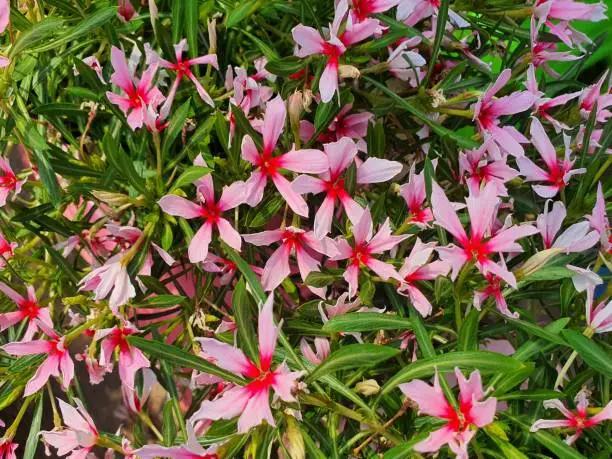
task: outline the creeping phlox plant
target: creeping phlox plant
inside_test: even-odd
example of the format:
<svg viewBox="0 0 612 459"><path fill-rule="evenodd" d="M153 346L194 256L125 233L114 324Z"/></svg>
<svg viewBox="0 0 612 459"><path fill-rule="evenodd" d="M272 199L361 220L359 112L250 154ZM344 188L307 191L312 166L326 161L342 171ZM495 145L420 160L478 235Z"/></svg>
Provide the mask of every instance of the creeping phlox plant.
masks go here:
<svg viewBox="0 0 612 459"><path fill-rule="evenodd" d="M606 4L566 0L121 0L0 0L0 458L238 458L608 458L612 456L612 282L612 94L609 67L612 44Z"/></svg>

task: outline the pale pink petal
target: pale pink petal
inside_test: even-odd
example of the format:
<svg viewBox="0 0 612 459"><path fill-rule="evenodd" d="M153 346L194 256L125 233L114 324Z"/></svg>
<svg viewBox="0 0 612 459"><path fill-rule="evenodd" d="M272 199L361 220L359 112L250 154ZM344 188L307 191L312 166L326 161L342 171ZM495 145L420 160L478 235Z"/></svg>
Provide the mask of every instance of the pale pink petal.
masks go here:
<svg viewBox="0 0 612 459"><path fill-rule="evenodd" d="M217 226L219 231L219 237L224 241L231 247L238 251L242 250L241 249L242 239L240 235L228 221L224 218L220 218L217 222Z"/></svg>
<svg viewBox="0 0 612 459"><path fill-rule="evenodd" d="M48 380L50 376L59 376L59 365L60 363L58 354L52 354L40 365L33 376L26 385L24 391L24 398L36 392L44 386Z"/></svg>
<svg viewBox="0 0 612 459"><path fill-rule="evenodd" d="M572 424L570 420L550 420L540 419L533 424L530 429L531 432L535 432L541 429L546 429L562 427L570 427Z"/></svg>
<svg viewBox="0 0 612 459"><path fill-rule="evenodd" d="M260 203L263 198L264 191L267 184L267 176L263 174L260 170L254 170L248 180L245 183L245 192L246 202L249 206L253 207Z"/></svg>
<svg viewBox="0 0 612 459"><path fill-rule="evenodd" d="M273 290L280 285L285 278L290 275L289 258L291 249L289 245L283 243L268 259L265 265L261 280L263 286L265 291L269 291Z"/></svg>
<svg viewBox="0 0 612 459"><path fill-rule="evenodd" d="M612 401L610 401L601 411L590 418L589 417L589 422L590 422L596 425L606 420L612 420Z"/></svg>
<svg viewBox="0 0 612 459"><path fill-rule="evenodd" d="M226 211L234 208L245 202L246 196L245 197L246 187L245 183L241 181L237 181L228 186L225 186L222 191L222 193L217 205L221 211Z"/></svg>
<svg viewBox="0 0 612 459"><path fill-rule="evenodd" d="M323 52L324 41L315 29L299 24L292 29L292 36L298 47L298 48L295 54L299 57L305 57L314 54Z"/></svg>
<svg viewBox="0 0 612 459"><path fill-rule="evenodd" d="M323 72L319 81L319 88L321 96L321 100L325 103L330 102L334 95L338 90L338 63L334 60L329 60Z"/></svg>
<svg viewBox="0 0 612 459"><path fill-rule="evenodd" d="M300 175L291 184L293 189L296 193L303 194L311 193L316 194L320 193L326 190L326 185L324 181L318 178L307 175Z"/></svg>
<svg viewBox="0 0 612 459"><path fill-rule="evenodd" d="M357 147L354 141L348 137L342 137L341 139L335 142L328 143L324 145L324 149L329 161L329 168L332 178L340 175L343 171L347 169L357 154Z"/></svg>
<svg viewBox="0 0 612 459"><path fill-rule="evenodd" d="M60 357L59 368L61 373L62 379L62 387L66 392L74 376L74 364L68 352L66 352Z"/></svg>
<svg viewBox="0 0 612 459"><path fill-rule="evenodd" d="M309 212L308 210L308 206L304 199L292 189L291 184L285 177L277 173L272 177L272 181L291 209L297 214L304 217L308 217Z"/></svg>
<svg viewBox="0 0 612 459"><path fill-rule="evenodd" d="M373 157L369 157L362 165L357 168L357 183L360 184L381 183L390 180L398 174L402 169L402 164L398 162Z"/></svg>
<svg viewBox="0 0 612 459"><path fill-rule="evenodd" d="M455 211L453 206L448 199L442 189L437 183L433 182L432 187L431 201L432 205L432 211L437 224L438 224L448 231L460 242L467 240L467 236Z"/></svg>
<svg viewBox="0 0 612 459"><path fill-rule="evenodd" d="M0 33L4 32L8 25L10 17L10 0L0 0Z"/></svg>
<svg viewBox="0 0 612 459"><path fill-rule="evenodd" d="M245 135L242 140L241 149L241 154L243 159L249 162L254 165L256 164L259 159L259 152L253 140L249 135Z"/></svg>
<svg viewBox="0 0 612 459"><path fill-rule="evenodd" d="M449 412L449 409L452 409L447 401L439 384L437 371L434 378L434 385L432 386L421 380L415 380L398 386L401 391L418 405L419 412L427 415L445 419Z"/></svg>
<svg viewBox="0 0 612 459"><path fill-rule="evenodd" d="M281 323L277 326L274 325L273 310L274 294L270 294L261 309L258 319L258 336L260 356L260 368L265 371L265 370L269 370L276 347L278 335L280 331Z"/></svg>
<svg viewBox="0 0 612 459"><path fill-rule="evenodd" d="M358 289L358 285L359 267L354 264L350 264L346 269L343 275L343 277L347 282L349 286L349 297L353 298Z"/></svg>
<svg viewBox="0 0 612 459"><path fill-rule="evenodd" d="M293 396L292 392L296 385L296 381L304 372L301 371L297 372L289 372L289 371L285 363L282 363L275 371L272 386L276 394L285 402L295 402L296 398Z"/></svg>
<svg viewBox="0 0 612 459"><path fill-rule="evenodd" d="M188 219L202 217L203 212L201 206L186 199L175 195L170 194L162 197L158 202L159 205L165 213L175 216L182 217Z"/></svg>
<svg viewBox="0 0 612 459"><path fill-rule="evenodd" d="M391 278L401 280L401 278L393 266L376 259L370 257L365 264L373 271L384 280Z"/></svg>
<svg viewBox="0 0 612 459"><path fill-rule="evenodd" d="M315 215L314 224L314 232L317 238L321 239L328 234L331 230L335 204L335 200L333 196L327 195Z"/></svg>
<svg viewBox="0 0 612 459"><path fill-rule="evenodd" d="M191 241L188 249L188 253L190 262L195 263L203 261L206 259L210 242L212 238L212 223L206 221L195 234Z"/></svg>
<svg viewBox="0 0 612 459"><path fill-rule="evenodd" d="M555 185L554 186L540 185L532 185L534 192L539 196L547 199L555 197L560 191L560 187Z"/></svg>
<svg viewBox="0 0 612 459"><path fill-rule="evenodd" d="M451 275L451 279L455 280L459 272L464 265L469 259L469 257L463 249L452 244L446 247L439 247L436 249L441 259L442 260L450 265L452 270Z"/></svg>
<svg viewBox="0 0 612 459"><path fill-rule="evenodd" d="M275 427L275 423L270 409L268 390L260 390L250 397L246 406L238 421L238 433L247 433L251 428L260 424L265 420L270 426Z"/></svg>
<svg viewBox="0 0 612 459"><path fill-rule="evenodd" d="M485 243L487 250L491 252L507 252L512 251L517 240L537 233L538 229L530 224L524 224L522 225L516 225L501 231L495 236Z"/></svg>
<svg viewBox="0 0 612 459"><path fill-rule="evenodd" d="M269 230L261 232L250 234L243 234L242 237L249 243L259 246L267 246L276 242L280 241L283 235L283 230Z"/></svg>
<svg viewBox="0 0 612 459"><path fill-rule="evenodd" d="M286 111L285 104L281 97L277 96L276 98L268 102L266 106L266 110L264 115L263 132L263 146L264 154L271 154L275 147L279 136L284 127L286 118Z"/></svg>
<svg viewBox="0 0 612 459"><path fill-rule="evenodd" d="M113 46L111 49L111 61L114 71L111 77L111 82L117 86L124 90L132 89L134 86L130 72L128 68L124 52L117 47Z"/></svg>
<svg viewBox="0 0 612 459"><path fill-rule="evenodd" d="M212 401L208 400L204 400L201 404L200 408L190 418L191 422L203 419L215 420L224 419L231 419L243 413L250 397L250 393L246 387L236 386L230 389L225 391L220 397Z"/></svg>
<svg viewBox="0 0 612 459"><path fill-rule="evenodd" d="M353 225L357 224L361 218L364 210L361 206L346 193L341 193L339 196L342 205L349 219Z"/></svg>
<svg viewBox="0 0 612 459"><path fill-rule="evenodd" d="M413 448L415 451L422 452L435 452L439 450L442 446L450 442L455 438L456 432L451 428L447 425L433 432L424 440L416 444Z"/></svg>
<svg viewBox="0 0 612 459"><path fill-rule="evenodd" d="M353 234L356 244L361 244L369 240L372 236L372 221L371 214L369 208L366 208L363 212L357 224L353 226Z"/></svg>
<svg viewBox="0 0 612 459"><path fill-rule="evenodd" d="M22 311L15 311L12 312L0 314L0 332L3 331L19 322L26 317ZM35 330L35 323L30 321L30 325L34 325L34 329L32 331L32 335L28 336L30 340ZM25 341L29 341L28 340L24 339Z"/></svg>
<svg viewBox="0 0 612 459"><path fill-rule="evenodd" d="M231 372L237 375L246 375L253 366L253 365L241 350L235 347L211 338L195 338L201 345L202 352L208 356L214 358L213 363L223 369Z"/></svg>
<svg viewBox="0 0 612 459"><path fill-rule="evenodd" d="M319 150L311 149L293 150L292 150L278 157L279 167L300 173L321 173L326 171L329 167L328 159L326 155Z"/></svg>
<svg viewBox="0 0 612 459"><path fill-rule="evenodd" d="M392 235L390 225L390 219L387 218L376 234L371 239L368 244L368 248L371 253L381 253L391 249L401 242L411 236L408 235L402 235L396 236Z"/></svg>
<svg viewBox="0 0 612 459"><path fill-rule="evenodd" d="M407 295L415 308L422 315L420 316L426 317L430 315L432 311L432 305L422 292L417 288L409 284L403 283L398 287L398 293L399 293L405 296Z"/></svg>
<svg viewBox="0 0 612 459"><path fill-rule="evenodd" d="M481 239L483 236L488 235L500 201L496 194L494 185L491 182L486 185L484 189L477 197L469 196L466 200L471 226L471 237L475 239Z"/></svg>
<svg viewBox="0 0 612 459"><path fill-rule="evenodd" d="M5 353L16 356L21 356L37 354L46 354L50 352L53 347L51 343L47 341L41 340L35 340L27 342L21 342L9 343L1 347Z"/></svg>
<svg viewBox="0 0 612 459"><path fill-rule="evenodd" d="M0 282L0 290L16 304L19 305L24 301L24 297L22 296L14 290L2 282Z"/></svg>
<svg viewBox="0 0 612 459"><path fill-rule="evenodd" d="M213 100L206 90L200 82L192 72L185 73L195 86L198 93L201 98L205 103L214 108L215 104Z"/></svg>

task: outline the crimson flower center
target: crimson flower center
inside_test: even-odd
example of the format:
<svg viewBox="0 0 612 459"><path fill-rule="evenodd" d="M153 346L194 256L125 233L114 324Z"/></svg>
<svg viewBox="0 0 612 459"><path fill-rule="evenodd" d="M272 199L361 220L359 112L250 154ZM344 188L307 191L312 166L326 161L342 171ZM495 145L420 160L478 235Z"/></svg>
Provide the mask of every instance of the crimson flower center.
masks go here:
<svg viewBox="0 0 612 459"><path fill-rule="evenodd" d="M8 188L10 189L15 188L17 180L16 181L16 176L12 174L7 174L0 176L0 187Z"/></svg>
<svg viewBox="0 0 612 459"><path fill-rule="evenodd" d="M40 306L38 305L34 302L29 300L26 300L22 302L20 307L24 314L31 320L35 319L38 317Z"/></svg>
<svg viewBox="0 0 612 459"><path fill-rule="evenodd" d="M362 263L366 264L370 257L369 251L367 245L362 243L356 245L354 249L351 257L352 263L358 266Z"/></svg>
<svg viewBox="0 0 612 459"><path fill-rule="evenodd" d="M275 175L280 167L279 161L279 157L273 157L270 155L264 155L266 154L260 156L258 164L257 164L263 174L269 177L271 177Z"/></svg>

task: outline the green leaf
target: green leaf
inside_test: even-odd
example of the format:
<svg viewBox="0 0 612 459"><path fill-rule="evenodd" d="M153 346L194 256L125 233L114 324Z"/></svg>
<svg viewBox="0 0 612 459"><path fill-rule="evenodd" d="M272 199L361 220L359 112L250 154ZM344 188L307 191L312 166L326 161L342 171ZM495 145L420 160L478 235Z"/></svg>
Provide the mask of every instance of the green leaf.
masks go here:
<svg viewBox="0 0 612 459"><path fill-rule="evenodd" d="M171 401L167 401L164 406L162 418L162 428L163 442L164 446L172 446L175 438L176 438L176 429L174 417L173 412L173 405Z"/></svg>
<svg viewBox="0 0 612 459"><path fill-rule="evenodd" d="M248 228L258 228L267 224L270 220L281 208L286 202L282 196L272 195L257 206L249 210L245 218L245 223Z"/></svg>
<svg viewBox="0 0 612 459"><path fill-rule="evenodd" d="M238 6L230 10L230 11L226 18L225 25L228 29L236 26L253 14L259 6L259 2L256 0L249 0L247 1L239 2Z"/></svg>
<svg viewBox="0 0 612 459"><path fill-rule="evenodd" d="M267 71L273 74L285 77L295 73L304 68L307 63L305 59L294 56L287 56L282 58L273 60L267 63L265 67Z"/></svg>
<svg viewBox="0 0 612 459"><path fill-rule="evenodd" d="M457 350L462 351L478 351L478 331L480 311L474 308L470 312L460 328L457 346Z"/></svg>
<svg viewBox="0 0 612 459"><path fill-rule="evenodd" d="M256 334L254 325L256 318L250 305L249 298L247 294L245 279L243 275L236 285L232 297L232 308L237 328L240 348L249 356L252 361L258 362L259 353Z"/></svg>
<svg viewBox="0 0 612 459"><path fill-rule="evenodd" d="M261 52L270 60L274 60L279 59L278 53L271 47L257 37L246 30L242 29L241 32L254 42Z"/></svg>
<svg viewBox="0 0 612 459"><path fill-rule="evenodd" d="M532 389L530 390L522 390L514 392L510 392L496 397L498 401L505 400L540 400L561 399L565 397L565 396L562 392L545 389Z"/></svg>
<svg viewBox="0 0 612 459"><path fill-rule="evenodd" d="M34 155L40 178L51 201L54 205L58 205L61 199L61 190L58 185L54 170L49 161L48 148L47 142L38 131L34 123L16 114L14 110L10 110L15 122L17 128L20 132L26 144L32 151Z"/></svg>
<svg viewBox="0 0 612 459"><path fill-rule="evenodd" d="M510 324L524 331L530 335L538 337L550 342L564 346L568 346L567 342L565 342L557 333L552 333L541 327L535 324L530 323L519 319L515 319L504 316L504 319Z"/></svg>
<svg viewBox="0 0 612 459"><path fill-rule="evenodd" d="M103 144L104 152L112 166L139 192L146 196L151 197L151 191L148 189L144 179L138 174L131 159L122 149L113 137L115 135L109 131L104 135Z"/></svg>
<svg viewBox="0 0 612 459"><path fill-rule="evenodd" d="M386 143L384 127L383 123L380 121L372 123L368 123L367 136L368 156L383 158L385 157L385 147Z"/></svg>
<svg viewBox="0 0 612 459"><path fill-rule="evenodd" d="M339 269L331 270L332 269L324 271L314 271L310 272L304 282L308 285L314 287L319 288L327 286L333 283L333 282L342 278L342 270Z"/></svg>
<svg viewBox="0 0 612 459"><path fill-rule="evenodd" d="M563 330L561 333L568 343L580 356L589 367L609 377L612 377L612 357L598 346L596 342L586 337L582 334L574 330Z"/></svg>
<svg viewBox="0 0 612 459"><path fill-rule="evenodd" d="M308 376L308 380L312 382L332 372L353 368L364 367L370 367L396 356L401 352L399 349L387 346L382 346L371 344L350 344L342 347L330 354L321 365L317 366L312 373Z"/></svg>
<svg viewBox="0 0 612 459"><path fill-rule="evenodd" d="M134 305L135 307L142 308L163 308L175 306L180 304L187 300L185 296L175 295L162 294L160 295L156 295Z"/></svg>
<svg viewBox="0 0 612 459"><path fill-rule="evenodd" d="M575 274L564 266L546 266L539 269L525 277L522 282L550 281L555 280L559 280L567 278L570 278Z"/></svg>
<svg viewBox="0 0 612 459"><path fill-rule="evenodd" d="M384 330L405 330L412 329L412 321L407 318L384 313L366 312L355 312L336 316L323 325L323 330L331 332L358 332Z"/></svg>
<svg viewBox="0 0 612 459"><path fill-rule="evenodd" d="M34 108L32 111L34 114L46 116L50 115L53 116L53 115L74 117L86 117L90 113L86 110L81 108L79 104L67 103L51 103L47 104L44 104Z"/></svg>
<svg viewBox="0 0 612 459"><path fill-rule="evenodd" d="M29 49L34 46L39 42L45 40L56 32L64 23L63 19L48 17L37 23L20 35L9 53L9 58L13 61L14 57L18 55L23 51Z"/></svg>
<svg viewBox="0 0 612 459"><path fill-rule="evenodd" d="M262 304L267 300L267 296L258 279L246 261L232 248L222 241L221 244L228 258L235 263L239 271L242 273L250 287L251 293L258 302Z"/></svg>
<svg viewBox="0 0 612 459"><path fill-rule="evenodd" d="M431 56L429 62L427 73L423 82L423 87L427 87L429 81L436 63L438 56L446 30L446 23L448 19L448 16L450 0L441 0L438 12L436 24L436 31Z"/></svg>
<svg viewBox="0 0 612 459"><path fill-rule="evenodd" d="M188 100L175 111L170 119L168 127L165 131L164 140L162 144L162 151L163 157L167 157L170 148L182 130L185 124L185 119L186 119L190 109L190 100Z"/></svg>
<svg viewBox="0 0 612 459"><path fill-rule="evenodd" d="M65 273L69 281L74 285L78 285L79 279L72 267L67 263L65 258L56 250L52 247L46 244L43 244L44 247L54 261L57 266Z"/></svg>
<svg viewBox="0 0 612 459"><path fill-rule="evenodd" d="M510 443L501 438L497 436L492 434L486 429L483 429L500 450L502 452L504 459L528 459L528 457Z"/></svg>
<svg viewBox="0 0 612 459"><path fill-rule="evenodd" d="M398 107L408 112L420 120L421 122L429 127L437 134L441 137L450 139L456 142L459 146L469 148L476 148L479 146L476 142L453 131L432 120L428 115L419 108L409 102L408 100L404 99L379 82L367 76L363 75L360 78L375 86L392 99Z"/></svg>
<svg viewBox="0 0 612 459"><path fill-rule="evenodd" d="M235 383L239 385L244 385L245 381L232 373L222 369L202 358L196 355L187 352L175 346L154 340L148 340L141 337L131 336L127 338L130 344L135 346L152 357L163 360L174 366L181 367L190 368L213 375L221 377L226 381Z"/></svg>
<svg viewBox="0 0 612 459"><path fill-rule="evenodd" d="M32 459L35 457L39 442L39 436L42 418L44 397L41 394L38 398L34 414L30 421L30 430L23 453L22 459Z"/></svg>
<svg viewBox="0 0 612 459"><path fill-rule="evenodd" d="M93 31L103 26L112 19L116 17L117 11L117 6L108 6L88 15L75 27L70 27L67 32L57 39L52 40L48 43L32 50L32 52L38 53L57 48L69 42L89 34Z"/></svg>
<svg viewBox="0 0 612 459"><path fill-rule="evenodd" d="M510 357L505 356L501 354L482 350L474 352L453 352L426 359L416 361L403 368L397 373L389 379L382 389L381 394L385 394L389 392L398 385L414 379L431 376L437 370L442 372L454 369L456 367L467 370L477 369L484 373L507 373L519 371L525 368L526 364Z"/></svg>
<svg viewBox="0 0 612 459"><path fill-rule="evenodd" d="M171 192L184 186L194 184L192 183L209 173L213 170L204 166L190 166L184 170L174 183L170 191Z"/></svg>
<svg viewBox="0 0 612 459"><path fill-rule="evenodd" d="M231 105L231 109L237 126L241 131L250 136L259 150L263 148L262 136L253 128L248 120L240 108L234 105Z"/></svg>
<svg viewBox="0 0 612 459"><path fill-rule="evenodd" d="M194 58L198 56L198 25L199 15L198 0L183 0L184 22L184 30L188 45L188 52L190 57Z"/></svg>

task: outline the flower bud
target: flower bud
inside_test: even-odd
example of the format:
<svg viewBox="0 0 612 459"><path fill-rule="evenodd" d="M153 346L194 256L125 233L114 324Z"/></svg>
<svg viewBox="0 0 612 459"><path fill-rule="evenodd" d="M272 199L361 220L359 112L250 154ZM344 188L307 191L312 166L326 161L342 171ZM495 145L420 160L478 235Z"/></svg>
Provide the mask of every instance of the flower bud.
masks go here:
<svg viewBox="0 0 612 459"><path fill-rule="evenodd" d="M338 72L339 78L351 78L355 79L360 77L360 73L358 69L356 67L349 65L340 65L338 69Z"/></svg>
<svg viewBox="0 0 612 459"><path fill-rule="evenodd" d="M127 204L131 203L131 199L127 195L119 193L103 191L93 191L94 197L99 200L112 207L120 207Z"/></svg>
<svg viewBox="0 0 612 459"><path fill-rule="evenodd" d="M301 91L296 91L290 95L288 102L288 110L291 127L294 132L299 132L299 125L301 116L303 109L303 95Z"/></svg>
<svg viewBox="0 0 612 459"><path fill-rule="evenodd" d="M305 89L304 88L302 102L303 100L303 108L305 112L310 113L310 106L312 102L313 97L312 90L310 89Z"/></svg>
<svg viewBox="0 0 612 459"><path fill-rule="evenodd" d="M527 260L520 268L515 271L515 275L517 280L521 280L531 275L546 265L546 263L556 256L564 251L564 249L558 248L551 248L539 252L534 255Z"/></svg>
<svg viewBox="0 0 612 459"><path fill-rule="evenodd" d="M216 23L216 19L212 18L214 19L209 19L207 22L208 31L209 45L209 54L213 54L216 52L217 46Z"/></svg>
<svg viewBox="0 0 612 459"><path fill-rule="evenodd" d="M305 459L305 446L302 434L296 419L292 416L287 416L286 419L287 423L287 427L283 435L282 440L290 459Z"/></svg>
<svg viewBox="0 0 612 459"><path fill-rule="evenodd" d="M362 381L356 384L355 391L360 394L367 396L375 395L380 391L380 387L375 379L369 379L368 380Z"/></svg>

